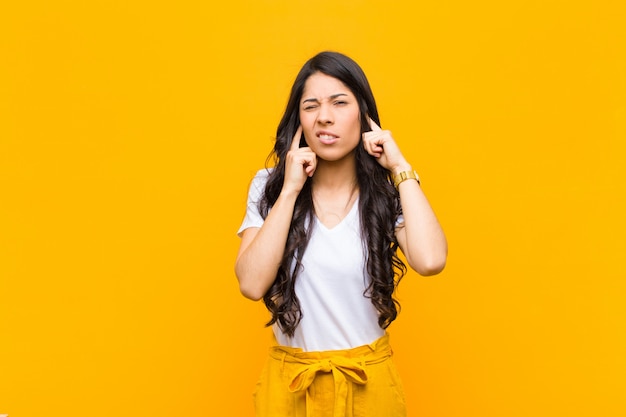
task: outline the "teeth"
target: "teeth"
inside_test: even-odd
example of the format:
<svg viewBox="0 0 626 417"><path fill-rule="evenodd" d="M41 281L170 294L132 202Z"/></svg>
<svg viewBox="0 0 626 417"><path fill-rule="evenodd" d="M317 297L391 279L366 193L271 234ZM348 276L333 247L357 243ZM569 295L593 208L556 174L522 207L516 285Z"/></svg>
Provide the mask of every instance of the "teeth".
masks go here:
<svg viewBox="0 0 626 417"><path fill-rule="evenodd" d="M320 139L329 140L335 139L335 136L329 135L325 135L323 134L319 136Z"/></svg>

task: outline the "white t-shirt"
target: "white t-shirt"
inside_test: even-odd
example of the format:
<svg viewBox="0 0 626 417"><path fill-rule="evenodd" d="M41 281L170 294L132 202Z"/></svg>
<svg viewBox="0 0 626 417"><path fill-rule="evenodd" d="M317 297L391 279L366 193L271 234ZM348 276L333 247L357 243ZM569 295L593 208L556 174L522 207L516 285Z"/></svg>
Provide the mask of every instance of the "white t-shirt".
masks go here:
<svg viewBox="0 0 626 417"><path fill-rule="evenodd" d="M346 349L371 343L383 335L385 331L378 324L378 313L370 299L363 295L369 281L365 268L365 251L360 235L360 220L357 200L345 218L336 226L329 230L315 217L311 238L303 257L303 269L297 277L295 290L300 302L302 317L293 337L287 337L275 323L273 330L279 344L288 346L301 348L305 351L320 351ZM264 190L269 173L265 169L258 172L253 180L249 190L246 215L238 233L239 234L249 227L260 227L264 224L257 204Z"/></svg>

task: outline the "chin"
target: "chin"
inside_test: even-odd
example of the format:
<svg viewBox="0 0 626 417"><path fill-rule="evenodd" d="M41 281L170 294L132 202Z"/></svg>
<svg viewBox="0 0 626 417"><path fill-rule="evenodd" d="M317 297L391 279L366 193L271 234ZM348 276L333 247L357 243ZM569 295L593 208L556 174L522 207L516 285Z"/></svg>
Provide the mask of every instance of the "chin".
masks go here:
<svg viewBox="0 0 626 417"><path fill-rule="evenodd" d="M354 159L354 152L347 153L325 152L316 153L319 159L328 162L339 162L344 161L350 158Z"/></svg>

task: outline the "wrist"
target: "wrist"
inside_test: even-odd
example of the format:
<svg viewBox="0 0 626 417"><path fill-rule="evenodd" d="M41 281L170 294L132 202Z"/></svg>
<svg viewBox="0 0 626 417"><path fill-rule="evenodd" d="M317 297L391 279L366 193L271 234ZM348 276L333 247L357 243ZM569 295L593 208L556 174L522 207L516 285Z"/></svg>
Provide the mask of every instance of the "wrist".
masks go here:
<svg viewBox="0 0 626 417"><path fill-rule="evenodd" d="M393 184L396 189L399 189L399 185L403 182L407 180L414 179L419 184L417 185L421 185L420 178L416 171L412 170L408 170L404 171L401 171L397 174L392 176L392 178Z"/></svg>
<svg viewBox="0 0 626 417"><path fill-rule="evenodd" d="M288 201L292 200L295 201L299 195L300 191L300 190L296 189L283 187L283 188L280 193L278 198L282 200L286 200Z"/></svg>
<svg viewBox="0 0 626 417"><path fill-rule="evenodd" d="M411 171L412 173L413 169L412 167L408 162L404 162L397 165L390 169L390 174L391 172L392 177L394 177L405 171Z"/></svg>

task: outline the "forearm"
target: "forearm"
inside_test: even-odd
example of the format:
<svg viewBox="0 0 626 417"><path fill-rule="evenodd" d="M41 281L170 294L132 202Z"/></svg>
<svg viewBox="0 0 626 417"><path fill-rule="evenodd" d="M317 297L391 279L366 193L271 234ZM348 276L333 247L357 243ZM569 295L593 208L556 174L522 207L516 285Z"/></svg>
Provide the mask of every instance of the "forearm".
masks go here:
<svg viewBox="0 0 626 417"><path fill-rule="evenodd" d="M422 275L435 275L444 268L447 256L447 242L442 229L418 182L413 179L406 179L397 185L399 191L404 220L404 225L399 226L396 230L396 236L401 249L411 267ZM370 117L369 121L372 131L363 133L363 141L366 151L377 159L378 163L390 171L395 180L400 172L412 172L412 168L400 151L389 131L382 130Z"/></svg>
<svg viewBox="0 0 626 417"><path fill-rule="evenodd" d="M242 245L235 264L235 271L242 294L248 298L255 300L262 298L274 281L283 256L294 209L297 193L283 193L279 197L270 211L262 227L254 232L252 238L244 238L247 242L242 241Z"/></svg>
<svg viewBox="0 0 626 417"><path fill-rule="evenodd" d="M413 180L406 180L398 185L404 220L404 226L401 232L402 236L401 242L401 247L410 266L422 275L433 275L439 273L445 266L447 255L447 240L441 227L426 197L417 181Z"/></svg>

